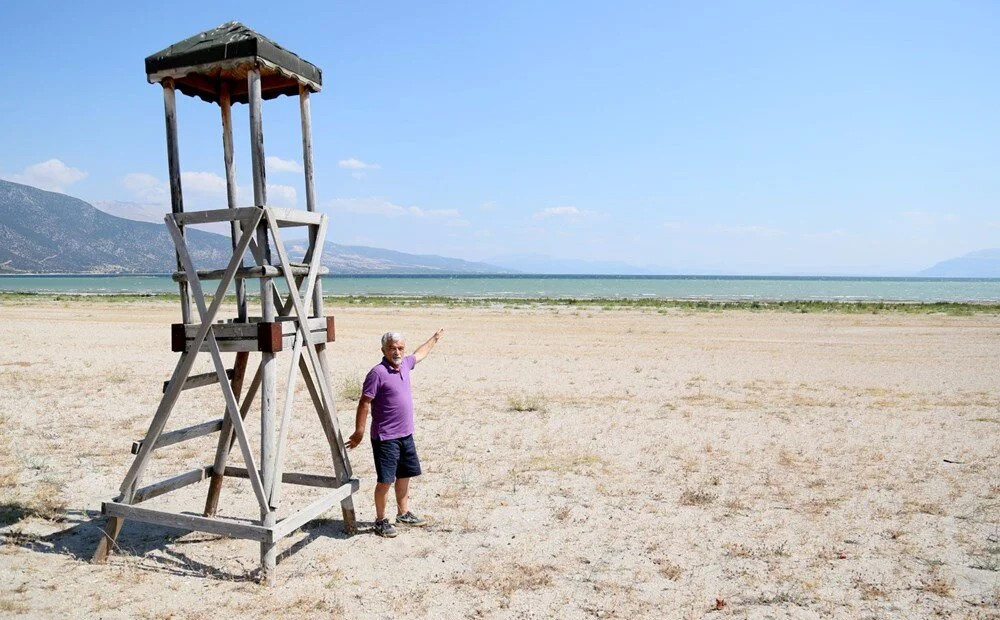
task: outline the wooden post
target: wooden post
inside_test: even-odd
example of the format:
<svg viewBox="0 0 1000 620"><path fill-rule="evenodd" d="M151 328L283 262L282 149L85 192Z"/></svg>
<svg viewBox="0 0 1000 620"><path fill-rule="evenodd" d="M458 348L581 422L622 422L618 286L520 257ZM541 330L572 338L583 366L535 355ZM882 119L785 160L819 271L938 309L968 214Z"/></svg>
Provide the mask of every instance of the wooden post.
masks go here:
<svg viewBox="0 0 1000 620"><path fill-rule="evenodd" d="M261 372L261 473L264 481L274 481L273 475L275 446L274 441L276 374L275 353L262 352ZM262 102L259 70L255 69L248 72L248 101L250 112L251 153L255 207L265 207L267 203L266 192L266 178L262 126ZM261 541L261 582L267 584L274 583L277 554L275 542ZM275 310L273 295L273 281L269 278L260 278L260 296L263 322L274 322ZM262 263L270 264L271 260L267 225L263 217L257 228L257 244ZM273 527L276 519L275 510L261 508L261 523L263 527ZM271 488L265 488L265 495L270 496Z"/></svg>
<svg viewBox="0 0 1000 620"><path fill-rule="evenodd" d="M220 104L223 133L224 162L226 174L228 208L237 208L237 190L235 170L231 110L231 96L228 82L223 82L220 86ZM238 309L238 322L247 322L247 314L246 288L244 279L237 279L235 283ZM241 231L239 222L233 219L231 226L232 245L234 250Z"/></svg>
<svg viewBox="0 0 1000 620"><path fill-rule="evenodd" d="M316 211L311 133L311 110L309 89L299 84L301 131L302 135L306 201L307 210ZM332 450L342 454L343 470L337 472L343 484L352 475L348 456L340 448L343 443L332 402L326 412L318 412L323 422L332 422L332 427L327 429L328 424L324 424ZM356 530L356 517L352 496L348 495L341 503L345 529L349 534ZM328 381L329 373L325 343L315 346L321 366L316 370L318 381ZM318 278L315 285L313 295L313 317L324 316L324 309L322 279ZM317 239L317 231L315 227L309 227L310 245L313 251L314 260L320 260L323 248L315 246Z"/></svg>
<svg viewBox="0 0 1000 620"><path fill-rule="evenodd" d="M183 203L177 126L175 88L173 79L167 78L162 81L164 97L167 157L172 213L183 213ZM180 282L179 287L182 311L182 322L186 324L191 323L190 308L190 302L187 282ZM177 262L177 269L182 270L179 256ZM180 228L183 236L183 227Z"/></svg>
<svg viewBox="0 0 1000 620"><path fill-rule="evenodd" d="M216 514L224 476L223 474L228 456L234 440L232 423L228 416L224 416L223 423L219 439L204 512L204 516L212 516ZM238 399L241 393L249 356L249 352L237 352L234 367L234 373L231 385L234 394ZM243 412L241 409L241 417L245 417Z"/></svg>
<svg viewBox="0 0 1000 620"><path fill-rule="evenodd" d="M94 563L102 563L106 562L107 558L115 544L117 538L123 526L124 519L120 517L109 517L104 529L93 558Z"/></svg>

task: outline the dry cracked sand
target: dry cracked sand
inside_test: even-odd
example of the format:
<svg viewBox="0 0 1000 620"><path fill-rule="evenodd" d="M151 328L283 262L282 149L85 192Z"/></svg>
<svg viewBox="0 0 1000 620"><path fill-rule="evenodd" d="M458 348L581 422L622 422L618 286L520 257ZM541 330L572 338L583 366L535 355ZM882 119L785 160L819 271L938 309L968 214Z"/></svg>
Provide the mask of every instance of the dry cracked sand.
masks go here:
<svg viewBox="0 0 1000 620"><path fill-rule="evenodd" d="M189 618L234 617L468 618L856 618L1000 618L1000 316L818 314L531 307L431 308L328 307L338 322L331 380L342 426L351 429L358 382L379 357L377 337L389 328L404 331L412 350L440 326L446 336L414 373L417 441L426 474L412 483L412 505L432 522L389 541L364 532L345 538L337 509L281 542L276 587L255 584L257 543L128 522L107 565L89 563L102 526L100 503L113 497L130 461L130 443L143 435L177 358L169 346L169 324L178 318L174 303L24 300L0 305L0 617ZM332 473L331 459L300 379L286 471ZM148 482L212 462L214 436L157 450ZM223 403L217 387L186 391L168 429L218 417ZM373 465L367 441L350 454L362 487L355 500L361 525L372 522ZM222 515L254 518L253 494L246 480L227 479L221 499ZM151 501L151 505L199 514L206 482ZM284 512L308 502L313 492L286 486ZM201 356L195 372L210 371L209 357ZM251 413L251 436L260 426Z"/></svg>

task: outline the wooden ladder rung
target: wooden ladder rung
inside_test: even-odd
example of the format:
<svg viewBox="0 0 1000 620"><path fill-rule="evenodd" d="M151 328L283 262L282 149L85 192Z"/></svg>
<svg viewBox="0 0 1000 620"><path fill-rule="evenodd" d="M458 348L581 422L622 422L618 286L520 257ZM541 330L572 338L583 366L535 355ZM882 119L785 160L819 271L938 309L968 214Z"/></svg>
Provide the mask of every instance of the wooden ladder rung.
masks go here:
<svg viewBox="0 0 1000 620"><path fill-rule="evenodd" d="M218 376L216 372L211 372L189 376L185 382L181 389L186 390L210 385L214 385L218 383ZM232 380L234 376L234 369L227 369L226 372L228 379ZM162 392L165 393L170 382L166 380L163 384Z"/></svg>
<svg viewBox="0 0 1000 620"><path fill-rule="evenodd" d="M221 430L223 423L223 418L206 422L177 430L161 434L153 448L157 449L191 439L211 434ZM131 454L138 454L144 442L143 440L139 440L132 443Z"/></svg>

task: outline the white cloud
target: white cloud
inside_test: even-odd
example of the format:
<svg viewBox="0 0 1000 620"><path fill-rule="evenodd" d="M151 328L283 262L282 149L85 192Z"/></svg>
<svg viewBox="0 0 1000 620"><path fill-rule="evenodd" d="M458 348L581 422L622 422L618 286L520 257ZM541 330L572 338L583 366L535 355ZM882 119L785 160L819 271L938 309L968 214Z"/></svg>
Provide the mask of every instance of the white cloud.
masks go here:
<svg viewBox="0 0 1000 620"><path fill-rule="evenodd" d="M496 203L492 201L486 201L480 205L480 209L484 211L494 211L497 207Z"/></svg>
<svg viewBox="0 0 1000 620"><path fill-rule="evenodd" d="M81 180L88 176L87 172L68 166L58 159L52 159L28 166L19 173L15 173L4 176L6 180L36 187L45 190L59 192L64 192L68 186Z"/></svg>
<svg viewBox="0 0 1000 620"><path fill-rule="evenodd" d="M294 160L287 160L274 156L267 156L265 161L268 171L296 173L303 173L303 166Z"/></svg>
<svg viewBox="0 0 1000 620"><path fill-rule="evenodd" d="M226 179L214 172L200 171L182 171L181 178L185 210L221 209L228 207ZM137 172L125 175L122 179L122 186L132 194L136 201L141 203L167 205L170 199L168 182L146 173ZM295 187L281 184L267 184L268 205L279 207L297 207L297 192ZM253 192L251 186L237 186L237 206L249 206L253 201Z"/></svg>
<svg viewBox="0 0 1000 620"><path fill-rule="evenodd" d="M325 205L333 211L380 215L389 217L410 216L418 218L450 218L454 220L461 219L461 212L456 209L425 209L415 206L400 206L383 198L373 197L363 197L361 198L341 198L328 201Z"/></svg>
<svg viewBox="0 0 1000 620"><path fill-rule="evenodd" d="M940 213L918 210L909 210L901 213L902 217L912 224L923 226L931 226L946 223L952 223L958 221L958 216L951 213Z"/></svg>
<svg viewBox="0 0 1000 620"><path fill-rule="evenodd" d="M226 196L227 184L225 178L213 172L185 171L181 173L182 190L186 196L190 192L194 192L204 194L211 196ZM229 205L221 205L220 208L224 207Z"/></svg>
<svg viewBox="0 0 1000 620"><path fill-rule="evenodd" d="M166 182L160 180L152 175L145 173L138 172L126 174L121 181L122 185L126 190L130 191L139 202L156 204L169 202L169 192Z"/></svg>
<svg viewBox="0 0 1000 620"><path fill-rule="evenodd" d="M726 229L726 232L739 235L744 235L766 237L775 237L785 234L781 230L760 225L747 225L749 226L731 227Z"/></svg>
<svg viewBox="0 0 1000 620"><path fill-rule="evenodd" d="M447 226L455 228L466 228L471 226L471 221L461 218L457 218L446 221Z"/></svg>
<svg viewBox="0 0 1000 620"><path fill-rule="evenodd" d="M346 159L338 160L338 167L351 170L373 170L381 168L379 164L365 162L355 158L350 158Z"/></svg>
<svg viewBox="0 0 1000 620"><path fill-rule="evenodd" d="M364 214L369 214L393 217L404 215L408 213L408 209L381 198L367 197L369 198L339 198L328 201L327 205L331 210L339 212L346 212Z"/></svg>
<svg viewBox="0 0 1000 620"><path fill-rule="evenodd" d="M297 192L295 187L287 185L271 184L267 184L267 197L269 206L293 208L297 206Z"/></svg>
<svg viewBox="0 0 1000 620"><path fill-rule="evenodd" d="M410 213L418 217L451 217L455 218L460 216L460 212L455 209L433 209L427 210L412 206L406 210Z"/></svg>
<svg viewBox="0 0 1000 620"><path fill-rule="evenodd" d="M846 238L847 234L845 230L839 228L828 231L814 232L807 232L801 234L802 239L809 241L823 241L842 240Z"/></svg>
<svg viewBox="0 0 1000 620"><path fill-rule="evenodd" d="M537 212L533 214L534 219L545 219L559 217L575 220L581 217L597 215L594 211L580 209L574 206L558 206L556 207L549 207Z"/></svg>

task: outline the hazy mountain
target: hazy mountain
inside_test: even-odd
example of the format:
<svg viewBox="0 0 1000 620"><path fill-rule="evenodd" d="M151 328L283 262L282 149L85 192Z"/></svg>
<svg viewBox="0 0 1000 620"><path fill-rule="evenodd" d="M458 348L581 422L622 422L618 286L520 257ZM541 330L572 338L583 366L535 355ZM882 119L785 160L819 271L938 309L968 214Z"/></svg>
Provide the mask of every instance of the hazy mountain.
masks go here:
<svg viewBox="0 0 1000 620"><path fill-rule="evenodd" d="M920 272L918 276L935 277L986 277L995 278L1000 277L1000 248L994 248L977 251L958 257L939 262L931 267Z"/></svg>
<svg viewBox="0 0 1000 620"><path fill-rule="evenodd" d="M624 274L635 275L649 275L663 272L616 261L592 261L572 259L559 259L544 255L536 254L514 254L491 257L487 259L490 263L503 266L513 270L525 273L544 274L581 274L614 275Z"/></svg>
<svg viewBox="0 0 1000 620"><path fill-rule="evenodd" d="M0 180L0 273L166 273L176 270L173 245L163 224L130 220L106 213L81 200L63 194L41 190L30 186ZM450 274L509 273L507 269L486 264L430 255L414 255L374 248L327 243L324 248L323 264L334 274ZM223 267L231 256L231 242L228 236L188 228L188 245L197 266ZM288 242L293 256L304 251L301 242Z"/></svg>

